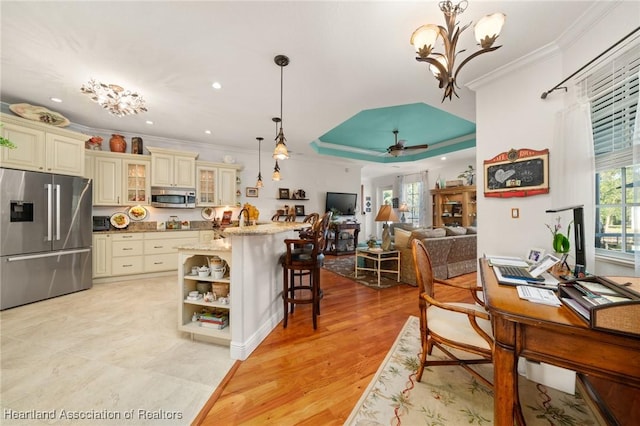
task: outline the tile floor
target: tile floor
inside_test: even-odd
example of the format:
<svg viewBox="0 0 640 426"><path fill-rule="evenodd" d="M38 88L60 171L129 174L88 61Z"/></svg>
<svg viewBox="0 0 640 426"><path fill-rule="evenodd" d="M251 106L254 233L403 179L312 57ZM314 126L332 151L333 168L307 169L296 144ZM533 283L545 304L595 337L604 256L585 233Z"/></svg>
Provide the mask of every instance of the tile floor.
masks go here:
<svg viewBox="0 0 640 426"><path fill-rule="evenodd" d="M174 276L94 285L92 289L0 312L1 347L0 352L0 425L82 424L145 425L185 425L191 422L234 363L229 356L229 348L191 340L189 335L177 331L178 306L176 280Z"/></svg>

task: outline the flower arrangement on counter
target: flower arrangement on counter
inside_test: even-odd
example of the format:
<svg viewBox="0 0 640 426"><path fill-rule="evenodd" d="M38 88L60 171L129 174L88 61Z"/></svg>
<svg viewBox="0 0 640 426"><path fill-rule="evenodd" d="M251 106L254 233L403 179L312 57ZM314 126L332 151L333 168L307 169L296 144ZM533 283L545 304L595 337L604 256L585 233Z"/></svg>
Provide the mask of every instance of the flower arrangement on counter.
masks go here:
<svg viewBox="0 0 640 426"><path fill-rule="evenodd" d="M573 221L570 222L568 226L566 235L560 232L562 228L560 215L556 218L556 222L553 226L546 223L547 228L552 232L553 238L552 245L554 252L563 254L570 252L570 242L567 236L570 234Z"/></svg>
<svg viewBox="0 0 640 426"><path fill-rule="evenodd" d="M243 204L243 208L247 210L246 216L247 215L248 216L248 220L252 222L253 223L258 221L259 214L259 210L254 206L248 203Z"/></svg>

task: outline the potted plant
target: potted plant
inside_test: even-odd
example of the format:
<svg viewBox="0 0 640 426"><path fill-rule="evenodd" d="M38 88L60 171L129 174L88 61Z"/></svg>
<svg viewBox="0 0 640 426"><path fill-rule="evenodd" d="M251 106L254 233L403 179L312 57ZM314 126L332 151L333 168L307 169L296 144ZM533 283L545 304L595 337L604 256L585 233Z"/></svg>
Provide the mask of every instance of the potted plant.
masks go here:
<svg viewBox="0 0 640 426"><path fill-rule="evenodd" d="M473 166L474 165L469 165L468 168L459 175L458 174L458 178L464 178L466 181L466 185L470 186L474 184L475 170Z"/></svg>
<svg viewBox="0 0 640 426"><path fill-rule="evenodd" d="M16 147L16 145L9 140L0 135L0 147L6 147L10 149L15 149ZM2 125L3 124L0 124L0 128Z"/></svg>
<svg viewBox="0 0 640 426"><path fill-rule="evenodd" d="M370 248L375 248L377 245L377 237L374 235L370 235L368 240L367 241L367 246Z"/></svg>

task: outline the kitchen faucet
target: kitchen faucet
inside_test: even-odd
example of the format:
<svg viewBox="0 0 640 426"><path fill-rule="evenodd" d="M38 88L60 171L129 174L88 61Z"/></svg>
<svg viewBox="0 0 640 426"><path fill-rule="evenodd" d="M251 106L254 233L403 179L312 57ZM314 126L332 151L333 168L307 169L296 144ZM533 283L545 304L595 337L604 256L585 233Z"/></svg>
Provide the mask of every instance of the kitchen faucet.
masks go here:
<svg viewBox="0 0 640 426"><path fill-rule="evenodd" d="M248 222L249 214L249 210L246 208L242 208L239 213L238 217L239 221L239 226L243 226L244 224L244 220L242 216L244 212L246 214L247 220Z"/></svg>

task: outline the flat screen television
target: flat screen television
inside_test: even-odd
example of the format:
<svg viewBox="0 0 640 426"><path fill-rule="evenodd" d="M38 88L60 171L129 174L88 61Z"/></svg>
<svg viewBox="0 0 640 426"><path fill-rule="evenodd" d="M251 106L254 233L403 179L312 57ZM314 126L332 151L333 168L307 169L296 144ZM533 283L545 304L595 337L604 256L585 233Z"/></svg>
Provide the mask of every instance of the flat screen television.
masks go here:
<svg viewBox="0 0 640 426"><path fill-rule="evenodd" d="M330 211L334 209L339 212L338 215L355 215L356 208L357 204L357 193L348 193L326 192L326 206L325 211Z"/></svg>

